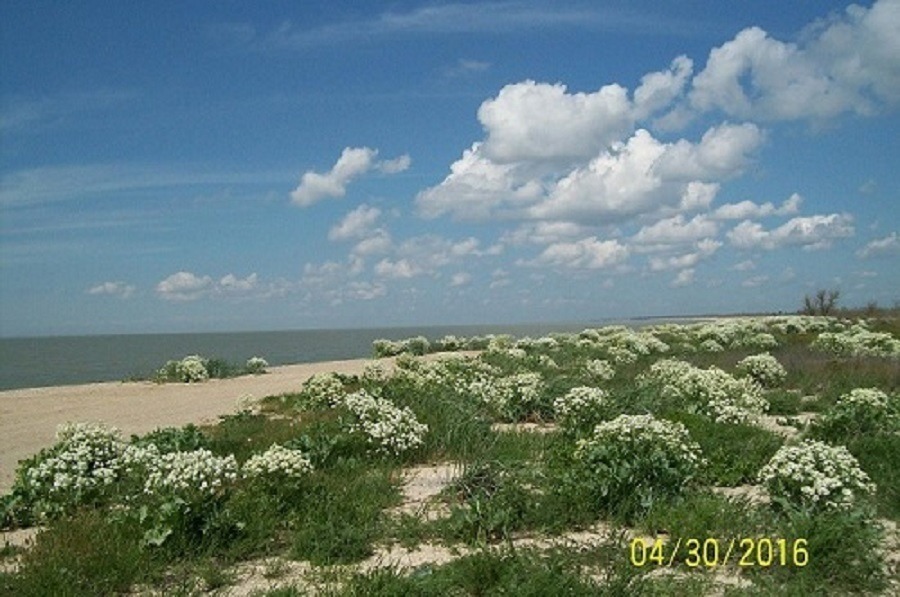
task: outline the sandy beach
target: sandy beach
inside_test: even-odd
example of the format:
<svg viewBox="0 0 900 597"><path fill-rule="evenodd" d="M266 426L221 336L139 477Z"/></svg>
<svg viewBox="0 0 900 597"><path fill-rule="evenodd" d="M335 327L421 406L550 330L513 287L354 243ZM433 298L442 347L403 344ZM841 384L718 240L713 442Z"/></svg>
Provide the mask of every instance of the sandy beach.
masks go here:
<svg viewBox="0 0 900 597"><path fill-rule="evenodd" d="M100 421L120 429L125 438L162 427L215 422L219 416L235 412L243 400L298 391L302 383L315 373L331 371L348 374L360 374L372 359L354 359L270 367L265 375L212 380L195 384L158 384L151 382L113 382L0 391L0 495L10 490L18 462L53 444L57 425L64 422ZM393 366L393 359L378 359L389 371ZM427 358L440 358L439 352Z"/></svg>

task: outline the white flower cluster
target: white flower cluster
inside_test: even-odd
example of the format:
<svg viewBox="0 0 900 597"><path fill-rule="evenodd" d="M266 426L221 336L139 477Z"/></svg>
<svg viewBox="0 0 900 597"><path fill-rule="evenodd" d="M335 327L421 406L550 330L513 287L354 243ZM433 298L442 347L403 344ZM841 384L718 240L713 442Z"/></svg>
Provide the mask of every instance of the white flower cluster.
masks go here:
<svg viewBox="0 0 900 597"><path fill-rule="evenodd" d="M544 336L537 339L534 343L537 348L543 350L547 351L557 349L560 345L559 341L552 337L548 336Z"/></svg>
<svg viewBox="0 0 900 597"><path fill-rule="evenodd" d="M498 351L513 347L514 345L514 340L512 336L507 334L503 334L495 335L491 334L485 337L488 339L486 350L491 351Z"/></svg>
<svg viewBox="0 0 900 597"><path fill-rule="evenodd" d="M333 407L340 403L344 394L344 385L335 373L330 372L328 373L318 373L314 374L304 382L300 392L299 393L302 399L306 400L311 406L322 406Z"/></svg>
<svg viewBox="0 0 900 597"><path fill-rule="evenodd" d="M429 388L449 388L458 390L466 387L475 380L492 378L498 375L498 370L482 360L460 355L446 355L441 358L433 361L425 361L421 359L411 358L398 361L398 369L395 374L395 378L411 383L418 391L429 391Z"/></svg>
<svg viewBox="0 0 900 597"><path fill-rule="evenodd" d="M397 342L386 339L376 339L373 343L373 349L376 357L387 357L399 355L405 351L405 347L401 342Z"/></svg>
<svg viewBox="0 0 900 597"><path fill-rule="evenodd" d="M556 420L563 425L577 427L584 421L593 420L602 413L607 401L607 394L602 389L582 386L573 388L563 396L556 398L553 403Z"/></svg>
<svg viewBox="0 0 900 597"><path fill-rule="evenodd" d="M41 494L52 496L61 494L72 495L81 495L94 489L111 484L116 480L119 468L119 456L124 448L117 429L94 423L68 423L59 426L57 430L57 443L52 450L55 454L24 471L26 483L34 490Z"/></svg>
<svg viewBox="0 0 900 597"><path fill-rule="evenodd" d="M514 361L525 361L528 357L528 353L523 348L517 347L494 347L487 349L488 356L495 356L504 357Z"/></svg>
<svg viewBox="0 0 900 597"><path fill-rule="evenodd" d="M464 338L460 338L454 335L446 335L437 342L439 348L444 351L456 351L465 348L466 343Z"/></svg>
<svg viewBox="0 0 900 597"><path fill-rule="evenodd" d="M852 390L847 394L841 395L837 400L836 405L843 406L857 406L873 410L888 410L890 403L890 399L888 395L880 389L874 388L857 388Z"/></svg>
<svg viewBox="0 0 900 597"><path fill-rule="evenodd" d="M611 364L607 360L599 359L591 359L586 362L584 366L585 369L590 376L598 380L605 381L612 379L615 375L615 370Z"/></svg>
<svg viewBox="0 0 900 597"><path fill-rule="evenodd" d="M760 332L742 340L741 346L766 350L776 348L779 344L775 336L767 332Z"/></svg>
<svg viewBox="0 0 900 597"><path fill-rule="evenodd" d="M209 379L209 374L206 367L207 361L198 355L189 355L181 360L176 367L176 373L181 380L188 383L205 381Z"/></svg>
<svg viewBox="0 0 900 597"><path fill-rule="evenodd" d="M900 340L896 339L892 334L884 332L873 332L867 329L862 325L857 324L842 332L823 332L812 342L812 347L842 356L867 356L896 357L900 356Z"/></svg>
<svg viewBox="0 0 900 597"><path fill-rule="evenodd" d="M243 464L242 472L245 477L255 478L269 476L293 478L299 478L305 476L313 470L310 460L302 451L290 449L274 443L270 448L263 453L253 455Z"/></svg>
<svg viewBox="0 0 900 597"><path fill-rule="evenodd" d="M835 433L839 435L843 433L900 433L900 400L895 396L891 396L876 388L857 388L839 397L834 406L825 413L820 421L820 427L828 433Z"/></svg>
<svg viewBox="0 0 900 597"><path fill-rule="evenodd" d="M201 449L193 451L162 454L151 463L144 488L145 493L154 495L163 494L174 494L181 497L192 496L214 496L237 479L238 466L234 456L218 457L208 450Z"/></svg>
<svg viewBox="0 0 900 597"><path fill-rule="evenodd" d="M748 375L765 387L776 387L786 378L787 372L777 359L768 353L762 353L760 354L747 356L736 364L736 369L740 374Z"/></svg>
<svg viewBox="0 0 900 597"><path fill-rule="evenodd" d="M767 488L772 497L786 500L796 506L815 509L839 509L851 506L858 494L871 494L877 489L865 472L860 469L858 462L844 446L831 446L825 443L811 440L806 440L798 445L781 447L759 473L759 479Z"/></svg>
<svg viewBox="0 0 900 597"><path fill-rule="evenodd" d="M638 383L644 387L657 387L664 398L684 401L688 407L704 413L721 423L742 423L755 416L764 413L768 408L768 401L763 397L760 385L749 379L738 379L716 367L705 369L698 368L686 362L673 359L664 359L655 363L637 378Z"/></svg>
<svg viewBox="0 0 900 597"><path fill-rule="evenodd" d="M356 421L350 428L350 432L362 432L378 451L398 455L422 444L429 426L418 422L413 412L407 407L399 408L388 400L374 397L363 390L345 396L344 405L356 416Z"/></svg>
<svg viewBox="0 0 900 597"><path fill-rule="evenodd" d="M702 341L699 346L699 350L706 352L711 352L715 353L724 352L724 347L717 340L710 338Z"/></svg>
<svg viewBox="0 0 900 597"><path fill-rule="evenodd" d="M811 333L817 333L829 330L837 324L837 319L833 317L823 316L814 316L796 315L794 316L782 316L766 318L763 321L771 328L783 334L789 334L796 333L800 334Z"/></svg>
<svg viewBox="0 0 900 597"><path fill-rule="evenodd" d="M141 446L133 444L127 444L120 455L118 464L122 473L126 475L139 474L143 474L152 467L161 454L158 447L154 444L149 444L145 446Z"/></svg>
<svg viewBox="0 0 900 597"><path fill-rule="evenodd" d="M605 348L606 354L616 365L629 365L635 363L639 356L634 352L625 347L614 345L610 345Z"/></svg>
<svg viewBox="0 0 900 597"><path fill-rule="evenodd" d="M259 374L264 373L269 365L269 364L263 357L254 356L247 360L245 367L246 371L252 374Z"/></svg>
<svg viewBox="0 0 900 597"><path fill-rule="evenodd" d="M598 424L590 438L579 440L575 454L576 458L581 458L599 445L608 444L642 445L662 449L683 462L698 466L703 462L702 454L699 444L691 440L688 430L683 424L662 419L657 419L651 415L620 415L615 419Z"/></svg>
<svg viewBox="0 0 900 597"><path fill-rule="evenodd" d="M459 340L451 336L446 337L438 343L434 345L424 336L418 336L396 341L385 339L378 339L373 342L373 349L376 357L386 357L397 356L403 354L410 354L420 356L437 349L450 350L455 350L461 348L462 346L455 348L446 348L440 342L448 341L452 344L454 340Z"/></svg>
<svg viewBox="0 0 900 597"><path fill-rule="evenodd" d="M537 359L537 364L541 367L551 369L555 369L559 367L556 361L551 357L544 354L540 354Z"/></svg>
<svg viewBox="0 0 900 597"><path fill-rule="evenodd" d="M778 341L770 330L784 331L778 328L779 319L773 318L728 318L681 326L670 324L663 324L652 329L656 333L670 336L677 340L681 348L690 345L707 352L720 352L728 348L754 348L767 350L778 346Z"/></svg>
<svg viewBox="0 0 900 597"><path fill-rule="evenodd" d="M515 418L515 413L528 412L536 406L540 397L544 390L543 379L539 373L531 372L526 372L503 377L480 376L468 385L468 392L477 397L490 406L504 418Z"/></svg>
<svg viewBox="0 0 900 597"><path fill-rule="evenodd" d="M586 329L579 333L577 337L572 339L572 343L577 347L594 349L601 352L615 364L633 364L641 355L645 356L654 353L664 353L669 351L669 345L662 341L651 331L644 330L638 331L622 326L609 326L604 328Z"/></svg>
<svg viewBox="0 0 900 597"><path fill-rule="evenodd" d="M389 376L386 368L381 362L373 361L365 365L362 376L364 380L379 383L385 382Z"/></svg>

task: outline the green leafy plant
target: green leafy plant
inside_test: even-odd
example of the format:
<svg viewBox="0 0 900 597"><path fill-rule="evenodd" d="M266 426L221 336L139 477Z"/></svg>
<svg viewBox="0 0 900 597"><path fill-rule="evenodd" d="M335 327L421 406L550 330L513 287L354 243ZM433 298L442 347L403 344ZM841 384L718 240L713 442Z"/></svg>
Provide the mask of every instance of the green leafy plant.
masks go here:
<svg viewBox="0 0 900 597"><path fill-rule="evenodd" d="M577 473L581 481L589 486L597 504L604 511L628 519L647 511L658 501L678 496L695 481L703 463L700 446L691 439L685 425L655 418L651 415L621 415L615 419L598 425L591 436L578 441L574 457L578 463Z"/></svg>
<svg viewBox="0 0 900 597"><path fill-rule="evenodd" d="M900 398L890 395L876 388L857 388L839 397L833 407L826 411L813 428L813 436L830 441L844 441L860 436L867 435L900 434Z"/></svg>

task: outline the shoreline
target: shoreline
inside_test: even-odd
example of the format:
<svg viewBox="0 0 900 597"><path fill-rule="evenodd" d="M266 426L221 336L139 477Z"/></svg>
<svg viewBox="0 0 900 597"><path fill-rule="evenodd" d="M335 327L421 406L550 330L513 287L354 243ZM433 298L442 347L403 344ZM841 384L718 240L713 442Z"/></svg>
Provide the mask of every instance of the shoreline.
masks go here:
<svg viewBox="0 0 900 597"><path fill-rule="evenodd" d="M266 374L211 380L196 384L173 383L160 384L150 381L128 382L107 382L6 390L0 392L0 496L11 490L18 462L54 444L57 425L67 422L98 421L119 429L126 440L132 434L143 434L158 428L215 422L220 416L235 413L248 398L258 398L298 391L303 382L316 373L334 372L346 374L361 374L367 365L377 361L390 370L394 365L395 358L360 358L268 367ZM433 353L425 358L438 358L446 353ZM475 354L470 351L453 354Z"/></svg>

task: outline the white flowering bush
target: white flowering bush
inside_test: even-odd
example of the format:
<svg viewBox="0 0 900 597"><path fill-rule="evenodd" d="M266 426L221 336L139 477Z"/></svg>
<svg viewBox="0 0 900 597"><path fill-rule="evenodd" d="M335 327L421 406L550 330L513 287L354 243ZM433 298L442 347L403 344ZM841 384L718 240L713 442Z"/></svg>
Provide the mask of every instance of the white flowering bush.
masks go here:
<svg viewBox="0 0 900 597"><path fill-rule="evenodd" d="M703 414L721 423L743 423L768 410L768 401L763 397L761 387L754 381L748 378L738 379L716 367L701 369L683 361L672 359L663 359L655 363L646 371L637 377L637 381L640 386L651 391L659 392L661 399L668 402L673 406L692 412Z"/></svg>
<svg viewBox="0 0 900 597"><path fill-rule="evenodd" d="M687 429L680 423L655 418L651 415L621 415L615 419L598 424L590 437L578 441L574 456L579 465L576 473L590 488L600 507L610 513L629 518L647 511L656 501L678 495L695 480L704 462L699 445L691 439Z"/></svg>
<svg viewBox="0 0 900 597"><path fill-rule="evenodd" d="M251 456L243 465L241 471L244 478L257 479L263 478L277 482L287 480L296 480L309 474L313 469L311 461L302 451L288 448L274 443L265 452Z"/></svg>
<svg viewBox="0 0 900 597"><path fill-rule="evenodd" d="M606 347L606 352L610 360L617 365L629 365L635 363L639 356L634 352L625 347L613 345Z"/></svg>
<svg viewBox="0 0 900 597"><path fill-rule="evenodd" d="M467 392L489 406L496 416L508 421L515 421L520 420L531 414L540 412L543 408L542 400L545 388L542 376L538 373L532 372L525 372L502 377L480 376L468 384Z"/></svg>
<svg viewBox="0 0 900 597"><path fill-rule="evenodd" d="M464 338L460 338L454 335L446 335L438 340L436 344L439 349L443 351L455 351L462 350L465 346L466 342Z"/></svg>
<svg viewBox="0 0 900 597"><path fill-rule="evenodd" d="M704 340L699 344L700 351L717 353L724 352L725 349L724 346L714 339L711 338Z"/></svg>
<svg viewBox="0 0 900 597"><path fill-rule="evenodd" d="M599 381L607 381L612 379L615 375L615 369L607 360L601 359L592 359L585 362L584 368L588 375L592 378Z"/></svg>
<svg viewBox="0 0 900 597"><path fill-rule="evenodd" d="M859 466L858 462L844 446L833 446L815 440L806 440L796 446L783 446L759 472L759 480L767 489L775 505L783 509L798 509L809 512L840 509L845 509L853 505L861 497L874 493L876 488L867 475Z"/></svg>
<svg viewBox="0 0 900 597"><path fill-rule="evenodd" d="M900 399L895 395L889 395L877 388L857 388L839 397L834 406L824 413L822 417L815 425L813 430L816 436L828 440L842 440L861 435L894 434L900 433Z"/></svg>
<svg viewBox="0 0 900 597"><path fill-rule="evenodd" d="M189 355L178 362L175 369L178 379L187 383L200 382L205 381L209 379L209 374L206 365L207 361L198 355Z"/></svg>
<svg viewBox="0 0 900 597"><path fill-rule="evenodd" d="M608 396L602 389L591 387L582 386L573 388L564 395L555 399L553 404L556 421L565 429L575 431L590 429L604 418L608 407Z"/></svg>
<svg viewBox="0 0 900 597"><path fill-rule="evenodd" d="M537 357L537 365L543 368L548 369L558 369L559 367L558 363L551 357L544 354L542 354Z"/></svg>
<svg viewBox="0 0 900 597"><path fill-rule="evenodd" d="M237 523L223 515L223 505L231 494L240 470L233 455L220 457L205 449L190 451L163 453L148 461L141 462L146 474L143 491L144 504L136 513L140 523L145 530L144 544L157 547L165 543L175 551L192 549L206 542L215 542L217 536L229 537L238 532ZM137 454L139 460L149 454Z"/></svg>
<svg viewBox="0 0 900 597"><path fill-rule="evenodd" d="M388 371L382 363L374 361L367 364L364 368L362 376L363 380L367 382L378 384L384 383L389 378Z"/></svg>
<svg viewBox="0 0 900 597"><path fill-rule="evenodd" d="M118 478L121 465L119 458L125 447L118 430L98 423L66 423L58 427L56 435L57 444L22 463L18 471L14 489L25 495L34 516L40 520L55 517L77 506L94 502L101 498L103 491L115 483Z"/></svg>
<svg viewBox="0 0 900 597"><path fill-rule="evenodd" d="M736 369L740 374L748 376L765 387L776 387L782 383L787 376L787 372L777 359L768 353L763 353L755 355L751 355L743 359L736 364Z"/></svg>
<svg viewBox="0 0 900 597"><path fill-rule="evenodd" d="M299 393L299 399L304 403L313 407L333 407L340 403L345 393L343 383L339 377L334 373L315 373L303 383L302 387Z"/></svg>
<svg viewBox="0 0 900 597"><path fill-rule="evenodd" d="M407 407L398 407L388 400L375 397L362 390L346 396L343 403L355 418L349 429L351 433L362 433L377 452L392 455L399 455L423 444L425 435L428 430L428 426L419 422L412 411Z"/></svg>
<svg viewBox="0 0 900 597"><path fill-rule="evenodd" d="M741 345L746 347L767 350L775 348L779 345L778 341L773 334L766 332L761 332L747 338L741 342Z"/></svg>
<svg viewBox="0 0 900 597"><path fill-rule="evenodd" d="M208 360L198 355L189 355L180 360L169 360L157 373L157 380L162 382L171 381L175 381L189 383L207 381L210 377L210 373L208 369Z"/></svg>
<svg viewBox="0 0 900 597"><path fill-rule="evenodd" d="M376 339L373 343L374 354L376 358L389 357L398 355L404 352L406 347L401 342L396 342L386 339Z"/></svg>
<svg viewBox="0 0 900 597"><path fill-rule="evenodd" d="M254 356L247 360L245 367L246 372L252 374L260 374L265 373L269 365L269 364L263 357Z"/></svg>
<svg viewBox="0 0 900 597"><path fill-rule="evenodd" d="M220 457L205 449L186 452L174 452L162 454L151 463L143 492L153 495L176 496L188 502L196 501L221 494L237 479L238 467L233 455Z"/></svg>
<svg viewBox="0 0 900 597"><path fill-rule="evenodd" d="M896 357L900 356L900 341L891 334L884 332L872 332L862 325L857 324L844 331L832 332L822 332L811 345L812 347L841 356L863 356Z"/></svg>

